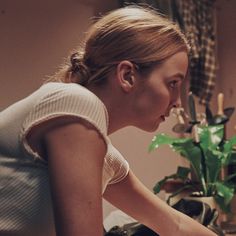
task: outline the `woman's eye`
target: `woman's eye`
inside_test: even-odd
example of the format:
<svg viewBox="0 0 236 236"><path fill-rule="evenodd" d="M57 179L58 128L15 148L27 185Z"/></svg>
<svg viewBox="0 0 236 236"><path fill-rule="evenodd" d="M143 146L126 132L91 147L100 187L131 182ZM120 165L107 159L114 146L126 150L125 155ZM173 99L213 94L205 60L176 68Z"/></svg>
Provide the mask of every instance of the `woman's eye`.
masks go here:
<svg viewBox="0 0 236 236"><path fill-rule="evenodd" d="M171 81L169 85L171 88L174 88L178 86L178 81L176 80L172 81Z"/></svg>

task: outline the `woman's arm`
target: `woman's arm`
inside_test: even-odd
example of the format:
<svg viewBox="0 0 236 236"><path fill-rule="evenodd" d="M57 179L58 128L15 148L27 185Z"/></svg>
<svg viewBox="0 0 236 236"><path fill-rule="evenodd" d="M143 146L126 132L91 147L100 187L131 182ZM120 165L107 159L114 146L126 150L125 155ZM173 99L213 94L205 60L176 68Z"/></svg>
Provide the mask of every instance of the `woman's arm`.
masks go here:
<svg viewBox="0 0 236 236"><path fill-rule="evenodd" d="M122 181L116 184L108 186L104 194L104 198L114 205L153 230L158 233L162 236L169 236L173 235L180 236L215 236L215 234L200 224L189 217L175 210L169 206L163 201L156 196L143 185L131 171L130 171L127 177Z"/></svg>
<svg viewBox="0 0 236 236"><path fill-rule="evenodd" d="M83 123L77 121L59 126L53 124L54 128L45 135L44 140L47 152L50 180L54 210L56 229L57 236L73 236L77 235L84 236L100 236L103 234L102 221L102 176L103 162L106 151L106 144L95 129L89 127Z"/></svg>

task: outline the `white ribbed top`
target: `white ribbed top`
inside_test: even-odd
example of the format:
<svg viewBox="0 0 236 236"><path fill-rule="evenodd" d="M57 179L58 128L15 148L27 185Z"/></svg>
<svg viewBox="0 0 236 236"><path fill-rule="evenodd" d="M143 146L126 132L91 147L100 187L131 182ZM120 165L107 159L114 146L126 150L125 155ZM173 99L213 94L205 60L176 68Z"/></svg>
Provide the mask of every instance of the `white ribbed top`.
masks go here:
<svg viewBox="0 0 236 236"><path fill-rule="evenodd" d="M26 139L27 133L35 126L56 117L74 116L84 119L95 127L104 139L107 145L107 152L104 158L103 179L103 192L108 184L112 184L120 181L126 176L129 170L129 165L122 155L115 149L107 135L108 125L108 114L105 106L99 98L87 89L77 84L70 84L51 82L42 86L32 94L24 99L12 105L0 113L0 235L9 235L8 234L19 236L49 236L53 235L54 229L51 198L50 195L50 186L48 176L47 162L37 153L32 150Z"/></svg>
<svg viewBox="0 0 236 236"><path fill-rule="evenodd" d="M43 93L37 101L25 120L23 124L21 132L22 142L25 149L30 154L36 159L38 158L43 160L38 153L32 151L25 138L30 130L35 126L41 123L46 122L51 119L57 117L69 115L70 116L75 116L86 120L96 128L102 136L107 144L107 151L104 162L103 185L103 192L107 184L115 183L121 180L127 175L129 168L127 161L123 157L117 149L115 149L107 135L108 125L109 120L107 111L105 106L97 96L84 87L74 83L58 83L53 82L45 84L40 88Z"/></svg>

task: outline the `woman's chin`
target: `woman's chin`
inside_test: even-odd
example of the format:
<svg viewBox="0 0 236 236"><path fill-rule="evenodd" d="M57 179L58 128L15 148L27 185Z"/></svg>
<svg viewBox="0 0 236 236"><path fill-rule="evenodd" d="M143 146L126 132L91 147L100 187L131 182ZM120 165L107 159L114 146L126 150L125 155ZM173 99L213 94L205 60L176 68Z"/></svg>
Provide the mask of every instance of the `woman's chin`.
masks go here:
<svg viewBox="0 0 236 236"><path fill-rule="evenodd" d="M147 132L151 132L149 133L157 131L161 122L159 119L158 121L151 123L153 124L148 123L150 124L145 126L139 127L140 128L145 131Z"/></svg>

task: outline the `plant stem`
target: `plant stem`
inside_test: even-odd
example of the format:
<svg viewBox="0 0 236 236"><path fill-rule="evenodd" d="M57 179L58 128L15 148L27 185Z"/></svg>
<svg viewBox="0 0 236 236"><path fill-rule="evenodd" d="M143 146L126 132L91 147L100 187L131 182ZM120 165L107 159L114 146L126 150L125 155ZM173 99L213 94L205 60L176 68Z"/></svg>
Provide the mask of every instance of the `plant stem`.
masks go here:
<svg viewBox="0 0 236 236"><path fill-rule="evenodd" d="M201 157L201 168L202 172L201 181L202 183L204 196L208 196L207 185L206 186L207 178L207 171L206 167L205 156L202 148L199 142L195 142L195 145L200 149Z"/></svg>
<svg viewBox="0 0 236 236"><path fill-rule="evenodd" d="M200 144L200 140L197 128L198 127L196 123L192 128L192 133L195 146L199 148L200 149L201 159L200 172L201 172L199 177L202 184L203 190L203 192L204 196L208 196L207 185L206 187L207 177L207 173L205 160L205 156L202 148Z"/></svg>

